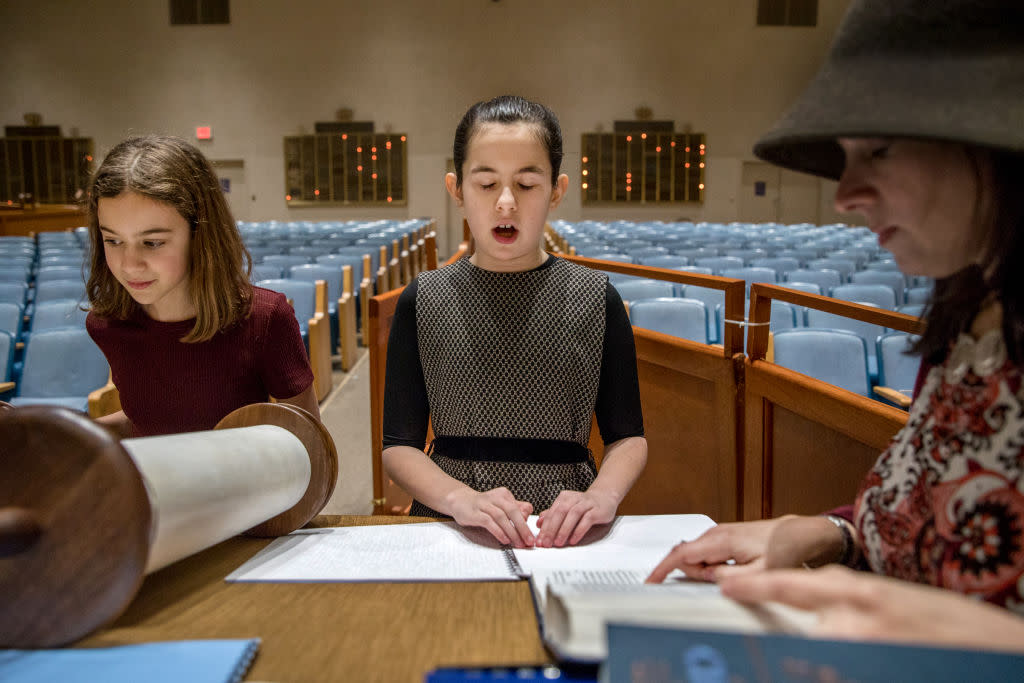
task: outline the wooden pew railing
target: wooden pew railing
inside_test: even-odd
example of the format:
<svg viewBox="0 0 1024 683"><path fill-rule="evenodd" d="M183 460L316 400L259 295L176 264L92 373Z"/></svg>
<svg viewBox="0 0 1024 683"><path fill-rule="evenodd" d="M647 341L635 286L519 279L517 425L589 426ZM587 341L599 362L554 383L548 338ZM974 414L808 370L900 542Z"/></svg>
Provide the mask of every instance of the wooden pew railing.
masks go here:
<svg viewBox="0 0 1024 683"><path fill-rule="evenodd" d="M908 316L769 285L752 285L747 355L742 353L744 281L564 255L571 261L602 270L724 290L727 305L724 345L701 344L634 327L640 390L649 452L647 468L620 507L620 514L702 512L721 522L766 517L790 512L812 514L852 501L865 473L906 420L906 412L765 361L772 298L919 334L922 323ZM410 497L384 475L381 465L382 416L387 337L398 291L370 299L371 410L375 514L401 513ZM595 424L589 445L599 463L603 450Z"/></svg>
<svg viewBox="0 0 1024 683"><path fill-rule="evenodd" d="M852 501L864 476L897 431L906 423L907 412L766 361L769 337L768 326L772 299L916 334L922 332L924 323L908 315L765 284L752 284L750 304L750 327L745 365L744 449L740 484L744 519L766 518L788 513L814 514Z"/></svg>
<svg viewBox="0 0 1024 683"><path fill-rule="evenodd" d="M396 514L407 508L412 498L387 477L382 468L382 450L383 430L382 425L384 386L386 373L387 346L390 329L398 299L405 286L368 298L367 316L364 322L364 338L368 347L370 380L371 426L371 445L373 480L373 498L374 514ZM436 237L432 231L424 240L426 270L433 270L438 267ZM451 263L468 254L469 245L464 241L444 265Z"/></svg>

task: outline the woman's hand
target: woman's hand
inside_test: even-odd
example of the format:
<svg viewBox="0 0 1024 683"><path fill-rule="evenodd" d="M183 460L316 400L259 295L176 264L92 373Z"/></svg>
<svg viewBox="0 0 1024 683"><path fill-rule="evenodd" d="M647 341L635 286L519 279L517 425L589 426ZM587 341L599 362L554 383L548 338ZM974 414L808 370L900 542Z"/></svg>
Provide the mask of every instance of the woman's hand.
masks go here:
<svg viewBox="0 0 1024 683"><path fill-rule="evenodd" d="M535 539L527 524L526 519L533 511L532 503L524 501L518 501L507 488L501 487L482 492L476 491L463 485L450 492L447 497L447 505L449 512L455 521L462 526L480 527L486 530L502 544L509 544L518 548L534 546Z"/></svg>
<svg viewBox="0 0 1024 683"><path fill-rule="evenodd" d="M1005 609L969 598L949 590L909 583L834 565L817 570L781 570L725 577L720 583L723 594L738 601L750 603L777 602L817 613L819 622L810 635L830 638L908 642L932 645L1001 650L1024 651L1024 619Z"/></svg>
<svg viewBox="0 0 1024 683"><path fill-rule="evenodd" d="M564 490L559 494L550 508L540 513L538 523L540 530L537 539L537 547L559 547L577 544L593 526L610 523L614 519L619 501L612 495L599 491L589 490L585 492Z"/></svg>
<svg viewBox="0 0 1024 683"><path fill-rule="evenodd" d="M831 521L823 517L812 516L808 517L790 515L769 520L722 524L712 528L695 540L678 544L652 572L646 581L654 583L663 581L673 569L679 569L689 577L709 581L717 581L732 574L753 572L776 568L799 567L805 564L821 564L837 559L841 552L843 539L841 533Z"/></svg>

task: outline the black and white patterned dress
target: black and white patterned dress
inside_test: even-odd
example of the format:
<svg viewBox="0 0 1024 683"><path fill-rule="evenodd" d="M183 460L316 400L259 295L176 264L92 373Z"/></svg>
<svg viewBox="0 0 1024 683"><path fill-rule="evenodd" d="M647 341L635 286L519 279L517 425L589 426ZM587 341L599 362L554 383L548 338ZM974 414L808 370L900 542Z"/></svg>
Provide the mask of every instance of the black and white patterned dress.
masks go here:
<svg viewBox="0 0 1024 683"><path fill-rule="evenodd" d="M587 490L597 473L588 446L592 414L596 412L604 443L643 434L632 332L620 298L603 274L551 256L539 268L510 273L482 270L464 259L440 270L422 273L400 296L389 340L384 413L384 448L401 444L424 449L428 417L435 433L429 456L444 472L481 492L505 485L517 499L532 502L536 513L548 508L562 490ZM412 515L442 516L419 502L413 502Z"/></svg>

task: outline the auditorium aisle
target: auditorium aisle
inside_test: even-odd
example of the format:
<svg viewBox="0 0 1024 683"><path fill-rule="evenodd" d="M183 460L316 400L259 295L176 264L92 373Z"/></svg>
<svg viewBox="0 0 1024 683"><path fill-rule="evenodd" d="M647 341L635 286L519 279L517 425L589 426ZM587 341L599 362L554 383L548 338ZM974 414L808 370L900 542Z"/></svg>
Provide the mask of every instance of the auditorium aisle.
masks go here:
<svg viewBox="0 0 1024 683"><path fill-rule="evenodd" d="M320 405L321 416L335 442L339 458L339 473L338 482L333 495L322 512L326 514L370 514L372 510L372 472L369 397L369 371L368 354L365 348L359 347L358 359L349 372L341 372L335 362L333 390Z"/></svg>

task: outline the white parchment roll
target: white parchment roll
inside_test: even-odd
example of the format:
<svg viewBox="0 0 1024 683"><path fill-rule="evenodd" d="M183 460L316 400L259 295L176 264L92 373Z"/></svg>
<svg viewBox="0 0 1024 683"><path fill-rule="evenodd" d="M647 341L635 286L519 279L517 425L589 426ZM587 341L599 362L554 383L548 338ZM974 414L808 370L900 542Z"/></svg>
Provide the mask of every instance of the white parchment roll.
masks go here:
<svg viewBox="0 0 1024 683"><path fill-rule="evenodd" d="M294 434L278 426L259 426L123 440L121 444L133 458L146 483L153 512L153 529L146 574L249 529L295 505L302 497L310 482L311 470L309 458L304 445Z"/></svg>

